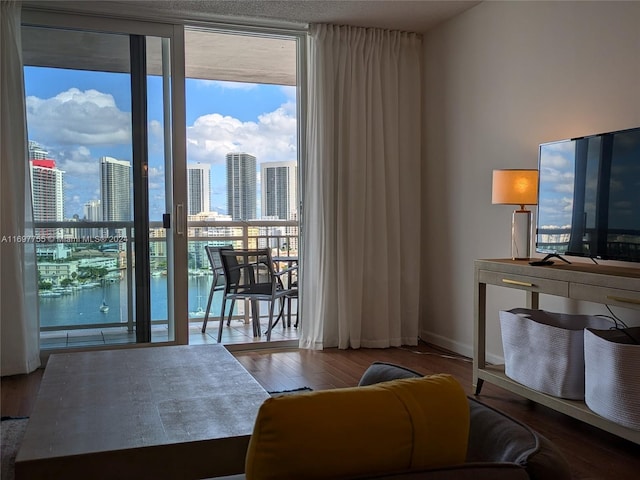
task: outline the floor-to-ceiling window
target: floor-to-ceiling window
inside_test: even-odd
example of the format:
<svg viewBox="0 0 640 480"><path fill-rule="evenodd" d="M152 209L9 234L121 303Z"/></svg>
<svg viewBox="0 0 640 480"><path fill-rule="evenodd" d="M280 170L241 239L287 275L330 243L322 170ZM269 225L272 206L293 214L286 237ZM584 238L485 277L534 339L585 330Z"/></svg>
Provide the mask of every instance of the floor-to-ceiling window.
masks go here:
<svg viewBox="0 0 640 480"><path fill-rule="evenodd" d="M23 42L34 208L39 235L38 257L41 347L51 349L123 343L171 342L184 343L210 342L215 340L221 298L214 296L208 331L199 333L212 279L203 246L231 244L237 247L271 247L275 256L298 257L298 210L301 196L298 188L301 124L301 61L305 39L301 33L196 27L84 17L58 13L26 12L23 23ZM251 337L247 307L240 303L232 326L226 329L223 342L241 343L265 340ZM271 340L297 339L296 329L275 330ZM229 184L229 175L235 175L237 183Z"/></svg>

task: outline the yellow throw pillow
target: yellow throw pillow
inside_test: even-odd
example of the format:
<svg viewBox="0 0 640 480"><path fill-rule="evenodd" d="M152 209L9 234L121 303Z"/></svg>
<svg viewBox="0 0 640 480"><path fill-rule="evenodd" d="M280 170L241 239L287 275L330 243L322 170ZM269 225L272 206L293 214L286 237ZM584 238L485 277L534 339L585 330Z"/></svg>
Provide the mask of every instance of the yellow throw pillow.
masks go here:
<svg viewBox="0 0 640 480"><path fill-rule="evenodd" d="M369 386L318 391L267 399L260 408L249 445L245 463L247 480L267 480L347 478L360 475L440 467L464 463L466 454L469 428L469 408L466 396L460 384L450 375L442 374L419 378L401 379Z"/></svg>

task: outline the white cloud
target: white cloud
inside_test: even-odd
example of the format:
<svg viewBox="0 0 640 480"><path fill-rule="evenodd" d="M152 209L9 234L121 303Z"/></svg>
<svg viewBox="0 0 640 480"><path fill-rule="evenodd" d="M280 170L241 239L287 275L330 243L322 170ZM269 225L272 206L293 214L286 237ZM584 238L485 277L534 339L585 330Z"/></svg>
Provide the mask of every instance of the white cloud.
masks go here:
<svg viewBox="0 0 640 480"><path fill-rule="evenodd" d="M27 113L30 136L45 144L64 145L80 144L85 145L102 145L125 144L131 141L131 113L121 111L117 106L112 95L100 92L92 89L83 91L73 87L53 97L44 99L29 95L26 100Z"/></svg>
<svg viewBox="0 0 640 480"><path fill-rule="evenodd" d="M96 159L92 156L90 151L87 147L81 146L75 146L68 149L52 149L53 156L57 159L57 166L67 174L89 176L95 176L99 175L99 165Z"/></svg>
<svg viewBox="0 0 640 480"><path fill-rule="evenodd" d="M161 167L149 167L148 172L148 177L152 179L163 179L164 177L164 169Z"/></svg>
<svg viewBox="0 0 640 480"><path fill-rule="evenodd" d="M129 161L131 137L131 113L119 110L113 95L91 89L83 91L77 88L70 88L50 98L27 97L27 113L30 139L40 142L49 152L49 157L55 159L58 167L65 172L66 214L81 213L84 202L100 196L99 173L99 156L106 154ZM297 127L296 120L295 87L281 87L288 100L272 112L264 113L253 121L242 121L234 117L213 113L201 116L191 126L187 126L187 146L188 160L224 166L228 152L246 152L255 155L258 162L296 160ZM152 208L164 209L164 168L160 165L149 165L149 187L152 192ZM158 120L149 119L149 152L152 157L162 158L164 129ZM251 89L258 85L233 82L207 82L217 88L234 88ZM213 201L216 202L215 194L226 196L226 187L212 182Z"/></svg>
<svg viewBox="0 0 640 480"><path fill-rule="evenodd" d="M198 87L203 88L214 88L232 90L239 90L248 91L257 88L260 84L253 83L249 83L229 81L215 80L196 79L192 79L193 84Z"/></svg>
<svg viewBox="0 0 640 480"><path fill-rule="evenodd" d="M211 81L212 85L218 88L224 89L237 90L246 90L244 91L251 90L257 88L258 84L253 83L249 83L226 81Z"/></svg>
<svg viewBox="0 0 640 480"><path fill-rule="evenodd" d="M283 93L284 93L286 97L290 102L295 103L297 99L297 87L295 86L281 86L280 88Z"/></svg>
<svg viewBox="0 0 640 480"><path fill-rule="evenodd" d="M162 190L162 195L165 187L164 178L164 169L156 167L149 167L148 172L148 177L149 181L148 186L150 190Z"/></svg>
<svg viewBox="0 0 640 480"><path fill-rule="evenodd" d="M164 150L164 139L165 135L164 128L163 124L156 120L151 120L148 124L149 147L150 153L155 153L162 154Z"/></svg>
<svg viewBox="0 0 640 480"><path fill-rule="evenodd" d="M223 164L226 160L226 154L232 152L245 152L255 155L259 163L267 161L274 161L295 160L297 148L296 143L297 136L295 110L295 104L288 102L274 111L260 115L257 122L243 122L235 118L214 113L199 117L192 126L187 128L187 144L189 161L199 161L214 164Z"/></svg>
<svg viewBox="0 0 640 480"><path fill-rule="evenodd" d="M100 193L99 176L99 165L97 161L91 154L90 150L83 146L75 146L68 149L58 149L54 148L50 149L50 157L56 159L56 166L64 172L65 210L66 214L70 216L76 213L80 214L84 204L93 193L94 198L99 198Z"/></svg>
<svg viewBox="0 0 640 480"><path fill-rule="evenodd" d="M550 168L562 170L569 169L572 165L572 161L569 159L573 158L573 154L553 153L545 152L542 161L545 167Z"/></svg>

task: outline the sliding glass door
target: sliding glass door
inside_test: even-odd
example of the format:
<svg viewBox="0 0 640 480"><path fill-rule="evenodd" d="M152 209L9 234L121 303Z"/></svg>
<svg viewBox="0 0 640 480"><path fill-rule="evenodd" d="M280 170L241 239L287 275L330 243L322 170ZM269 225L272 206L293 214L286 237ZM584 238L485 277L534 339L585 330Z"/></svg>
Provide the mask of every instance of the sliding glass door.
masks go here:
<svg viewBox="0 0 640 480"><path fill-rule="evenodd" d="M204 247L208 245L232 245L238 248L270 247L274 257L298 258L299 163L303 133L301 98L304 87L304 34L263 29L191 27L32 10L23 11L23 52L34 211L37 233L41 348L52 349L128 343L215 343L218 322L210 322L207 331L200 333L212 279ZM223 342L243 343L260 340L245 334L250 311L238 304L233 325L224 331ZM220 296L214 297L209 316L218 320ZM280 340L297 340L296 329L283 330Z"/></svg>
<svg viewBox="0 0 640 480"><path fill-rule="evenodd" d="M30 165L37 248L41 336L41 347L53 349L124 343L172 342L188 343L187 328L175 319L186 318L185 284L186 272L184 256L186 249L184 203L186 177L184 163L184 92L182 31L180 27L123 21L106 21L91 17L24 12L22 31Z"/></svg>

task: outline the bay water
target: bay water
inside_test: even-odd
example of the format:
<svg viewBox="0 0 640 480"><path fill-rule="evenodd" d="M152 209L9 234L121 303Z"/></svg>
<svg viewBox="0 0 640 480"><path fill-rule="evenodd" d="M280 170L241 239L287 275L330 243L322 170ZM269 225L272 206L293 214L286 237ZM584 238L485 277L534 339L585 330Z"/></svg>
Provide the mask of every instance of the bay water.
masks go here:
<svg viewBox="0 0 640 480"><path fill-rule="evenodd" d="M107 282L104 286L98 285L92 288L84 288L75 290L57 297L39 297L40 317L40 323L42 327L100 324L107 323L127 323L127 284L126 279L118 282L111 283ZM189 317L194 318L202 318L206 309L211 282L213 277L209 275L203 276L190 276L188 282L188 293ZM167 320L167 277L160 276L150 278L151 294L151 320ZM222 297L222 292L215 293L211 308L210 317L217 318L220 313ZM104 301L109 308L107 312L101 312L100 307Z"/></svg>

